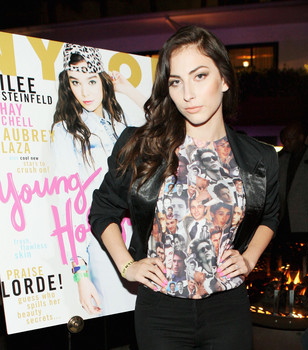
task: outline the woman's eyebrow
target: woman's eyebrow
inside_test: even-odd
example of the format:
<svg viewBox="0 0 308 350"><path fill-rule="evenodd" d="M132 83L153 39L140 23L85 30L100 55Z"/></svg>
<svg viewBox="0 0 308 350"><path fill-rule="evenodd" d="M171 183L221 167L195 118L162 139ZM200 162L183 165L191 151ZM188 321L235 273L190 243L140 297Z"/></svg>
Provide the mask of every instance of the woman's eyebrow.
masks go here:
<svg viewBox="0 0 308 350"><path fill-rule="evenodd" d="M202 68L208 68L208 66L200 65L202 66L199 66L195 68L188 73L190 75L196 72L197 71ZM169 77L178 78L180 78L180 75L172 74L171 73Z"/></svg>

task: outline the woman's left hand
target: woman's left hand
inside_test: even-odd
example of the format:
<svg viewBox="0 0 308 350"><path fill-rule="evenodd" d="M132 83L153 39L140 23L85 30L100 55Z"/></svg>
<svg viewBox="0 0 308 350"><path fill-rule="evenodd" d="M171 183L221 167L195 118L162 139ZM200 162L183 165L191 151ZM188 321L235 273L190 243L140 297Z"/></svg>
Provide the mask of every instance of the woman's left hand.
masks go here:
<svg viewBox="0 0 308 350"><path fill-rule="evenodd" d="M229 249L230 250L225 250L221 257L219 262L218 263L218 267L217 271L220 277L225 277L230 278L235 277L241 275L248 276L248 275L251 271L251 269L248 263L243 256L237 250Z"/></svg>

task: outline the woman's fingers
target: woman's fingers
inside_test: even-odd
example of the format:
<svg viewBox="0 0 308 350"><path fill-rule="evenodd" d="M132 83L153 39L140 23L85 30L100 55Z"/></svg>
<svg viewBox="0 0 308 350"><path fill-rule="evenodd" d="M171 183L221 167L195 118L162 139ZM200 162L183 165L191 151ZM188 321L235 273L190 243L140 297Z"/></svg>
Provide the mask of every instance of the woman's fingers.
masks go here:
<svg viewBox="0 0 308 350"><path fill-rule="evenodd" d="M243 257L237 250L235 250L229 249L231 250L226 250L223 254L220 260L221 264L218 266L217 271L220 277L232 278L233 277L246 274L247 272L247 267Z"/></svg>
<svg viewBox="0 0 308 350"><path fill-rule="evenodd" d="M137 281L145 285L154 290L158 288L155 285L155 284L161 287L166 287L168 282L164 274L165 270L165 267L159 258L147 258L136 262L129 267L126 271L126 278L131 281Z"/></svg>

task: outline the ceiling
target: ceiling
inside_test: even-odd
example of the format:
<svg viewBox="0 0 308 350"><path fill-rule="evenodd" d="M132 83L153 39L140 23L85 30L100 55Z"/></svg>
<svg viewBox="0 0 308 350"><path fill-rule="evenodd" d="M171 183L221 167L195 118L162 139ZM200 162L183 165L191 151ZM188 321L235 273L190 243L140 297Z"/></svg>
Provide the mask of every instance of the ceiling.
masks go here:
<svg viewBox="0 0 308 350"><path fill-rule="evenodd" d="M45 25L10 28L3 30L8 32L64 42L74 43L118 51L139 53L147 51L157 51L163 43L178 27L189 24L195 24L203 26L214 31L223 29L226 34L224 39L229 39L233 30L240 28L244 35L248 28L263 26L270 32L275 25L284 25L288 23L293 23L297 24L308 23L308 0L299 0L297 1L289 1L267 2L255 4L210 7L194 10L170 11L87 20ZM250 101L240 106L240 119L242 124L265 125L269 123L278 125L286 123L292 117L307 115L307 102L290 101L284 98L279 100L263 99L259 101Z"/></svg>
<svg viewBox="0 0 308 350"><path fill-rule="evenodd" d="M271 26L279 24L308 22L308 1L295 1L267 2L255 4L232 6L221 6L202 8L195 10L169 11L116 17L45 25L12 28L3 30L12 33L33 36L53 40L68 42L77 42L81 44L102 47L112 50L122 50L121 44L133 39L138 45L138 38L149 38L142 44L149 47L160 47L167 37L171 35L178 27L189 24L195 24L205 26L210 30L218 28L240 28L264 25Z"/></svg>

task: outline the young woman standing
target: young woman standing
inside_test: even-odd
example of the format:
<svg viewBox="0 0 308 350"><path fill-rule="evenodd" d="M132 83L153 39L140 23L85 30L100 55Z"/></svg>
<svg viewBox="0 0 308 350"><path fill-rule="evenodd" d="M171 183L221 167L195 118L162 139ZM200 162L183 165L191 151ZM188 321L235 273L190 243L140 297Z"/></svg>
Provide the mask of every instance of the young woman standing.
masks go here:
<svg viewBox="0 0 308 350"><path fill-rule="evenodd" d="M213 35L201 27L190 26L179 29L164 45L160 53L152 94L145 106L147 123L139 128L127 128L120 137L109 160L109 170L101 186L94 193L92 206L89 218L94 234L100 243L106 247L122 275L128 280L140 282L135 311L135 329L140 350L182 350L186 349L231 350L247 350L252 348L252 329L247 292L244 283L245 278L252 270L271 239L278 223L277 216L278 211L277 156L273 147L259 142L245 135L237 133L225 124L235 110L237 93L234 73L225 46ZM160 213L157 203L166 194L161 191L169 183L177 184L178 157L185 157L188 161L187 169L198 168L198 176L209 181L208 190L213 198L208 201L196 193L194 197L207 207L207 219L198 238L191 237L181 218L177 225L177 232L185 237L186 275L183 279L184 287L193 280L196 290L194 296L186 298L166 295L166 286L172 281L172 273L166 274L166 265L158 258L149 257L148 251L152 250L151 237L154 217ZM230 220L214 220L210 208L222 202L215 194L213 189L217 183L222 183L232 189L234 175L242 180L245 193L244 209L245 214L235 230L231 228L231 219L236 200L230 206ZM126 210L130 211L133 227L133 237L128 250L121 240L120 221ZM228 172L216 151L216 144L222 142L229 143L232 168ZM223 222L219 228L222 232L219 242L214 245L210 237L210 230ZM206 150L211 149L214 153L199 160L197 154L199 144ZM211 270L205 269L195 250L196 243L199 256L212 257L207 265ZM214 163L216 177L208 177L209 169ZM191 199L186 195L187 209ZM173 195L169 195L172 204ZM186 216L192 215L186 210Z"/></svg>

